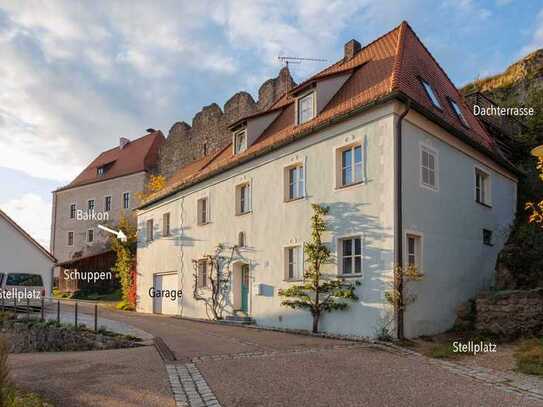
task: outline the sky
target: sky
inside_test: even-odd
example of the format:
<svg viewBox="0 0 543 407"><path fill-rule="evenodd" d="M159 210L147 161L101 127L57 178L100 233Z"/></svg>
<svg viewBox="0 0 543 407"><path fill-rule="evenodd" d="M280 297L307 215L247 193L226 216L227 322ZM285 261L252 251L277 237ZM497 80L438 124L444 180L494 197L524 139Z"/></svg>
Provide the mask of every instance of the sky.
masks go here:
<svg viewBox="0 0 543 407"><path fill-rule="evenodd" d="M236 91L247 90L256 98L260 83L277 74L281 66L278 55L326 59L327 63L311 62L291 66L291 72L297 82L341 58L344 43L353 38L365 44L395 27L403 20L407 20L456 85L460 86L474 79L503 71L507 66L526 54L543 46L543 3L539 0L377 0L208 1L128 0L66 1L0 0L0 207L44 246L49 247L51 211L51 191L70 182L97 154L116 145L120 137L137 138L144 135L147 128L161 129L165 135L176 121L191 122L194 115L204 106L215 102L222 106Z"/></svg>

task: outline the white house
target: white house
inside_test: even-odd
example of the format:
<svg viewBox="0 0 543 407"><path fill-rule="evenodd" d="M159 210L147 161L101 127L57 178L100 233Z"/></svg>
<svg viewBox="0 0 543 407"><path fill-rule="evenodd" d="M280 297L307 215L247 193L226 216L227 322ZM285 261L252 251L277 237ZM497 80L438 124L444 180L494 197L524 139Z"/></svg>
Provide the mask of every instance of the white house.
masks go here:
<svg viewBox="0 0 543 407"><path fill-rule="evenodd" d="M4 212L0 209L0 283L4 284L3 280L7 278L7 284L16 285L9 282L10 276L32 274L41 276L46 295L51 296L53 271L56 260L52 255L26 232Z"/></svg>
<svg viewBox="0 0 543 407"><path fill-rule="evenodd" d="M346 311L324 315L320 330L333 333L373 336L388 322L394 333L403 320L406 337L436 333L452 327L456 307L492 283L496 257L507 237L509 225L513 222L516 205L517 170L504 158L492 137L468 108L461 95L406 22L364 47L354 40L346 43L344 58L290 90L270 108L232 124L232 144L219 153L182 167L167 187L138 209L139 246L138 251L138 310L207 319L205 304L192 298L195 283L205 296L207 280L205 263L199 263L195 282L193 262L213 253L219 244L225 247L223 254L230 257L230 246L240 247L233 252L225 308L226 314L246 314L263 326L303 329L311 329L311 316L306 312L281 307L278 291L303 278L303 246L310 238L311 202L330 206L328 242L337 260L325 269L328 274L361 281L357 291L359 299ZM385 301L385 293L392 286L394 265L415 263L425 276L404 289L418 297L401 316ZM180 299L152 297L154 291L164 289L184 291Z"/></svg>

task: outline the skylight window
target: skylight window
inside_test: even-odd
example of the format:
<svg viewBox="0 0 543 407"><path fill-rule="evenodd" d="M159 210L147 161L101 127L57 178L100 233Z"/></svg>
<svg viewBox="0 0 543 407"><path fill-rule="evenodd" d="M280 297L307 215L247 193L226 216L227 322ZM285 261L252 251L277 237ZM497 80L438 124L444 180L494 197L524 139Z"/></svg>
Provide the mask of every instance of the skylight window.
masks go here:
<svg viewBox="0 0 543 407"><path fill-rule="evenodd" d="M429 83L421 79L422 84L425 90L433 105L439 109L443 109L442 108L436 94L433 89Z"/></svg>
<svg viewBox="0 0 543 407"><path fill-rule="evenodd" d="M460 108L457 103L453 100L449 98L449 101L451 106L458 118L464 126L469 128L469 125L462 112Z"/></svg>

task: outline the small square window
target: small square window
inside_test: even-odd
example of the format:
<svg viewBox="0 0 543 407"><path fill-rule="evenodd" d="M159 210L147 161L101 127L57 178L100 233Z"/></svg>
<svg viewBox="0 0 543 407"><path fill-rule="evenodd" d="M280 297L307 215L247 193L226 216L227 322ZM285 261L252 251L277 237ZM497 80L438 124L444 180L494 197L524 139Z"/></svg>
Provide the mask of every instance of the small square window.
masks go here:
<svg viewBox="0 0 543 407"><path fill-rule="evenodd" d="M299 199L304 197L305 193L305 184L304 169L303 165L300 164L286 168L286 184L287 182L286 195L285 200L287 201Z"/></svg>
<svg viewBox="0 0 543 407"><path fill-rule="evenodd" d="M291 247L286 247L284 255L285 257L285 280L303 280L303 269L302 250L301 246L293 246Z"/></svg>
<svg viewBox="0 0 543 407"><path fill-rule="evenodd" d="M437 154L433 151L425 147L421 147L421 183L422 185L433 189L437 189L438 182L437 159Z"/></svg>
<svg viewBox="0 0 543 407"><path fill-rule="evenodd" d="M298 116L297 120L298 124L302 124L314 118L315 116L314 96L314 92L313 92L299 98L297 104L297 108Z"/></svg>
<svg viewBox="0 0 543 407"><path fill-rule="evenodd" d="M105 169L104 167L101 167L97 168L97 175L99 176L103 176L105 173Z"/></svg>
<svg viewBox="0 0 543 407"><path fill-rule="evenodd" d="M493 246L493 233L492 231L487 229L483 229L483 244L490 246Z"/></svg>
<svg viewBox="0 0 543 407"><path fill-rule="evenodd" d="M234 133L234 152L235 154L239 154L246 150L247 148L247 133L246 129L244 129Z"/></svg>
<svg viewBox="0 0 543 407"><path fill-rule="evenodd" d="M353 238L345 238L339 240L340 260L340 265L341 267L340 274L345 275L357 275L362 273L362 256L361 237L355 237Z"/></svg>
<svg viewBox="0 0 543 407"><path fill-rule="evenodd" d="M170 236L170 213L166 213L164 214L163 215L163 236L168 237L166 236Z"/></svg>
<svg viewBox="0 0 543 407"><path fill-rule="evenodd" d="M460 121L464 126L468 128L470 127L458 104L453 100L449 98L449 102L453 110Z"/></svg>
<svg viewBox="0 0 543 407"><path fill-rule="evenodd" d="M439 109L442 109L441 105L434 90L430 84L424 80L421 79L421 82L426 93L429 98L434 106Z"/></svg>
<svg viewBox="0 0 543 407"><path fill-rule="evenodd" d="M197 221L199 225L204 225L208 223L209 223L209 205L208 198L202 198L197 201L197 212L198 210L197 217L198 215Z"/></svg>
<svg viewBox="0 0 543 407"><path fill-rule="evenodd" d="M149 242L154 240L154 224L153 219L149 219L146 223L146 241Z"/></svg>

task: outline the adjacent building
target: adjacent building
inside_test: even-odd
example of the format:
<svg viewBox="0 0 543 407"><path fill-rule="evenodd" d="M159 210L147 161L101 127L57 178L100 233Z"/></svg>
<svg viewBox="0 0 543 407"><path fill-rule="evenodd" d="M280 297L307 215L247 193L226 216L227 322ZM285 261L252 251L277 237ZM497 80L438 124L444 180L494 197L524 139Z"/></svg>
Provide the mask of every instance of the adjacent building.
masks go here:
<svg viewBox="0 0 543 407"><path fill-rule="evenodd" d="M83 272L109 272L114 262L114 256L108 244L110 235L97 228L98 224L115 226L123 215L135 224L134 208L138 205L137 194L143 191L149 177L156 169L158 161L158 152L165 139L160 131L149 129L145 136L131 141L125 138L121 138L118 146L103 152L95 159L69 184L53 192L51 240L51 251L58 260L58 268L57 272L59 288L64 291L73 291L87 287L85 282L75 279L66 279L64 270ZM95 288L109 288L115 285L115 280L107 279L92 283Z"/></svg>
<svg viewBox="0 0 543 407"><path fill-rule="evenodd" d="M311 329L311 316L306 312L283 308L278 290L303 280L304 243L310 240L311 203L330 206L328 242L336 261L326 266L326 274L362 282L357 289L359 300L346 311L324 315L320 328L325 332L373 336L385 326L395 333L403 321L406 337L442 332L453 325L456 307L492 283L496 256L504 244L515 215L518 171L510 164L493 137L471 112L458 90L406 22L364 47L354 40L345 44L343 59L288 90L267 108L237 120L229 126L231 141L225 148L183 166L170 179L167 187L138 207L138 310L208 319L210 310L192 294L209 295L209 266L204 258L221 247L229 262L223 308L227 315L248 315L260 325L286 328ZM394 266L412 264L425 274L423 280L405 286L406 293L417 297L401 316L385 301L385 292L392 287ZM152 297L153 291L166 289L183 291L181 298ZM65 199L61 212L67 215L70 199ZM58 235L65 241L68 228Z"/></svg>

